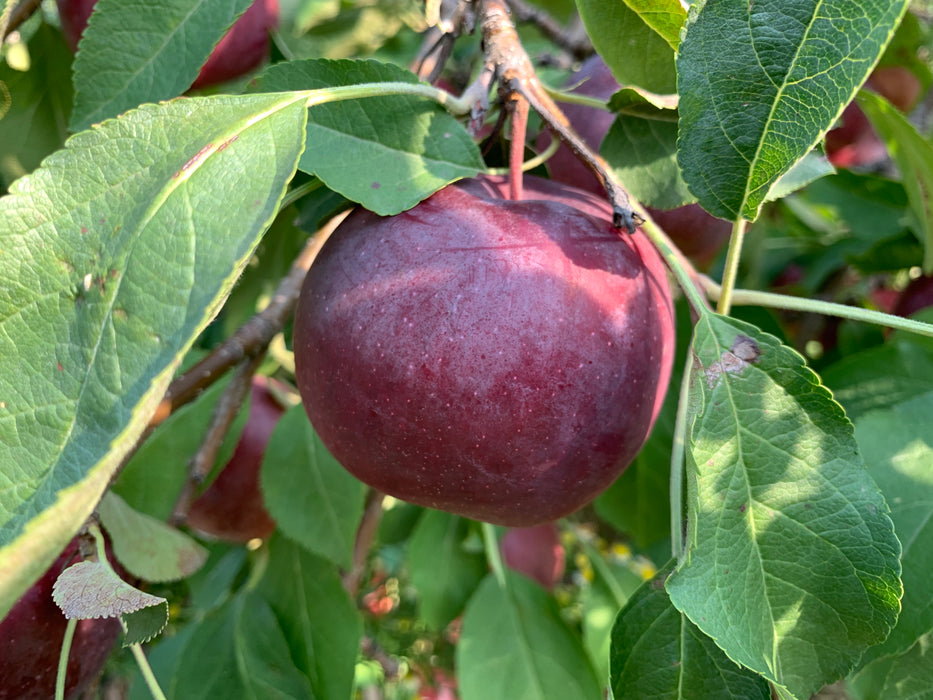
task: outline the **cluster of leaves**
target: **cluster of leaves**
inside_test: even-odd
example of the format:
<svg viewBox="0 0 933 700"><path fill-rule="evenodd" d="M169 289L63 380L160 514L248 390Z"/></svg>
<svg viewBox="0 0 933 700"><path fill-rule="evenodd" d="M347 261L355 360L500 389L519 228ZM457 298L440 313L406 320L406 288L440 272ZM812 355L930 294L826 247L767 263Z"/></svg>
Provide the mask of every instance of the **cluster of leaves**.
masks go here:
<svg viewBox="0 0 933 700"><path fill-rule="evenodd" d="M441 682L454 664L462 698L598 698L607 683L616 698L671 697L804 698L844 676L855 698L926 697L933 684L927 653L933 634L930 540L933 340L901 331L887 337L852 324L813 324L812 314L737 309L728 317L695 304L696 324L680 309L681 364L657 428L633 467L589 509L565 525L579 567L554 597L501 568L477 524L402 504L386 510L354 601L354 546L366 509L366 491L329 457L297 406L284 416L269 444L261 483L279 531L255 550L212 543L206 553L152 523L168 519L222 386L176 412L134 451L172 377L198 348L208 351L260 307L307 235L347 199L384 215L403 211L446 184L486 168L471 135L406 68L419 42L419 9L404 3L295 2L277 38L281 61L238 89L177 100L232 19L228 2L160 2L172 16L145 47L120 28L115 0L102 0L74 64L46 8L24 25L0 73L0 174L8 193L0 201L0 614L5 614L97 508L124 566L163 593L107 615L168 606L172 619L148 655L170 697L290 697L347 698L357 686L405 673L359 660L360 642L408 659L415 676ZM797 293L871 308L875 288L903 288L911 269L933 272L930 138L882 98L859 89L879 60L908 65L928 88L929 33L923 11L909 12L907 0L700 1L687 12L677 0L577 3L541 3L557 14L578 11L595 47L624 88L609 103L618 115L601 152L637 200L664 209L695 201L718 217L752 220L739 273L759 289L802 260ZM821 154L821 140L855 95L888 147L896 170L886 175L833 171ZM646 583L598 544L626 538L653 556L661 570ZM132 621L130 643L150 638L166 624L163 614ZM670 504L684 500L686 538L670 540ZM478 41L456 46L455 60L479 63ZM279 353L262 369L288 378L287 353ZM744 295L749 302L781 307L772 297ZM809 351L822 381L792 347ZM400 698L414 691L401 681L390 689ZM156 540L168 551L137 556ZM685 466L669 477L672 450ZM526 47L543 44L529 28ZM32 63L13 67L16 50ZM177 12L196 3L203 14ZM131 697L149 693L138 681Z"/></svg>

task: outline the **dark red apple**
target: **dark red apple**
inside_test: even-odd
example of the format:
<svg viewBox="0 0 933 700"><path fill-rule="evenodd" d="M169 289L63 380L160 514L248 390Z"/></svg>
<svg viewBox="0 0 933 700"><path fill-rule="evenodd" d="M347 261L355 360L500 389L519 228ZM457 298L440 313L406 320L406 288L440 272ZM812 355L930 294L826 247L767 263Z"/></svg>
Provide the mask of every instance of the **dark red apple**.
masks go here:
<svg viewBox="0 0 933 700"><path fill-rule="evenodd" d="M76 538L66 548L47 571L16 603L0 624L0 700L48 700L54 696L58 663L67 620L52 598L52 587L63 569L81 559L77 556L78 546ZM101 671L120 633L121 627L115 618L78 621L69 656L65 689L65 698L76 697L89 686Z"/></svg>
<svg viewBox="0 0 933 700"><path fill-rule="evenodd" d="M933 306L933 276L921 276L911 281L900 295L894 309L894 313L901 316L909 316L920 310Z"/></svg>
<svg viewBox="0 0 933 700"><path fill-rule="evenodd" d="M245 74L261 65L269 57L269 31L278 24L279 0L256 0L238 19L214 49L191 87L201 88L227 81ZM64 36L73 51L77 51L79 41L97 0L57 0L60 19Z"/></svg>
<svg viewBox="0 0 933 700"><path fill-rule="evenodd" d="M920 96L922 89L921 81L914 73L904 66L893 65L876 68L866 82L867 86L882 96L903 112L907 112L914 107Z"/></svg>
<svg viewBox="0 0 933 700"><path fill-rule="evenodd" d="M555 523L547 523L529 528L511 528L503 536L500 542L500 547L504 563L510 568L538 582L547 590L552 590L563 575L565 567L565 551L560 539L560 532Z"/></svg>
<svg viewBox="0 0 933 700"><path fill-rule="evenodd" d="M256 538L265 538L271 535L276 525L264 505L259 485L260 469L269 439L284 410L269 388L270 378L257 376L253 379L249 417L232 456L214 481L192 505L187 518L187 524L196 530L224 540L244 543Z"/></svg>
<svg viewBox="0 0 933 700"><path fill-rule="evenodd" d="M707 268L727 241L731 233L731 224L709 214L698 205L694 204L665 211L649 208L650 214L665 231L680 250L701 268ZM579 71L573 74L566 84L573 92L607 101L620 87L601 57L595 54L583 63ZM595 176L566 145L561 145L548 162L548 168L554 180L589 191L601 197L605 197L605 191ZM573 127L592 149L598 150L616 117L609 111L565 102L561 107ZM537 141L538 150L543 150L551 143L552 135L548 132L542 132Z"/></svg>
<svg viewBox="0 0 933 700"><path fill-rule="evenodd" d="M484 177L452 184L408 211L391 218L356 209L331 236L308 273L296 309L294 346L298 387L313 427L336 459L362 481L399 499L503 525L529 526L557 519L587 504L623 471L643 445L667 390L674 344L671 298L664 265L643 233L628 235L612 227L609 204L591 194L550 181L526 176L524 201L506 201L507 179Z"/></svg>

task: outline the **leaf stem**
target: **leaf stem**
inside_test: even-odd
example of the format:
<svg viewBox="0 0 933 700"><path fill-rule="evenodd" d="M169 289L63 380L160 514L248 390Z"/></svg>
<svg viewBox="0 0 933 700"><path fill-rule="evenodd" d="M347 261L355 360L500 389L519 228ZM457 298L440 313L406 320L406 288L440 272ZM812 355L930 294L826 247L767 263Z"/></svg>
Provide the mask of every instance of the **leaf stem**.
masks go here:
<svg viewBox="0 0 933 700"><path fill-rule="evenodd" d="M142 676L152 696L156 700L167 700L166 696L162 690L150 666L143 650L139 643L130 644L130 650L133 655ZM122 617L119 620L125 634L127 630L127 626Z"/></svg>
<svg viewBox="0 0 933 700"><path fill-rule="evenodd" d="M58 667L55 690L55 700L64 700L64 695L68 661L77 622L76 617L68 620L63 638Z"/></svg>
<svg viewBox="0 0 933 700"><path fill-rule="evenodd" d="M339 86L306 91L306 106L310 107L321 104L363 98L402 95L408 95L427 98L440 104L453 114L461 116L470 114L472 106L469 99L459 98L449 92L424 83L386 82L364 83L346 86Z"/></svg>
<svg viewBox="0 0 933 700"><path fill-rule="evenodd" d="M284 210L298 200L322 187L324 183L316 177L311 180L291 189L284 196L279 211Z"/></svg>
<svg viewBox="0 0 933 700"><path fill-rule="evenodd" d="M507 587L505 571L499 548L495 527L491 524L483 522L482 527L484 546L487 560L500 586L504 589Z"/></svg>
<svg viewBox="0 0 933 700"><path fill-rule="evenodd" d="M923 322L868 309L814 299L797 297L762 291L739 289L734 289L731 293L731 303L735 305L753 305L787 310L817 313L867 323L889 327L898 330L910 332L933 338L933 324ZM704 278L703 282L706 293L713 301L721 299L724 292L717 284L708 278Z"/></svg>
<svg viewBox="0 0 933 700"><path fill-rule="evenodd" d="M671 459L670 489L671 547L673 557L679 561L683 554L684 548L683 509L683 483L685 472L685 446L686 440L689 387L692 379L692 350L688 349L680 388L677 411L675 421Z"/></svg>
<svg viewBox="0 0 933 700"><path fill-rule="evenodd" d="M720 294L717 305L717 312L723 315L728 315L732 302L733 293L737 277L740 258L747 222L739 217L733 224L733 229L728 248Z"/></svg>

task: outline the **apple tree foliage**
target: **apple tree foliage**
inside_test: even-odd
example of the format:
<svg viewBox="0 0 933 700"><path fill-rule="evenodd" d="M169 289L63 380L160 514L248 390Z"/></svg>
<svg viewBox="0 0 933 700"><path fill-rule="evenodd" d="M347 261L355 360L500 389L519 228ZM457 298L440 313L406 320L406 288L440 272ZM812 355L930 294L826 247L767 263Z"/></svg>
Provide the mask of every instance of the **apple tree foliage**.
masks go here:
<svg viewBox="0 0 933 700"><path fill-rule="evenodd" d="M222 400L224 379L157 421L156 412L173 378L217 348L266 304L311 233L351 202L388 216L406 210L448 183L506 164L497 136L481 154L468 103L420 81L410 69L430 23L457 3L386 0L372 2L284 1L271 66L242 81L182 97L214 44L249 3L218 0L101 0L73 62L58 28L53 3L44 2L5 40L0 68L0 504L0 618L36 580L95 512L123 565L145 590L124 594L107 566L92 581L104 605L79 614L124 617L128 644L141 642L166 697L349 698L369 687L396 699L453 688L464 700L528 698L666 698L805 698L838 681L851 698L933 697L933 477L933 325L881 314L912 275L933 274L933 157L928 99L909 114L863 86L877 66L901 66L925 91L931 85L929 7L900 0L668 0L541 0L512 7L524 47L533 58L562 55L552 35L523 20L540 12L569 28L578 15L591 43L623 87L605 106L618 115L600 149L613 171L641 203L667 209L692 202L735 223L730 247L700 286L658 235L681 293L677 370L653 434L629 470L590 507L560 523L571 567L553 594L501 566L491 527L378 497L341 470L295 407L273 433L260 478L266 506L279 525L271 539L245 547L204 540L167 524L188 481L188 466ZM834 169L823 154L823 137L854 99L889 153L875 168ZM448 76L456 94L483 65L478 37L466 35L453 44ZM259 370L287 380L292 370L287 323ZM131 678L131 697L149 697L150 689L126 662L116 661L107 676ZM538 76L557 89L568 71L541 60ZM244 407L214 460L223 464L242 426ZM75 608L75 590L92 584L81 578L63 583L59 594ZM28 4L8 0L0 5L0 28ZM500 108L492 91L489 124ZM126 594L130 607L109 605Z"/></svg>

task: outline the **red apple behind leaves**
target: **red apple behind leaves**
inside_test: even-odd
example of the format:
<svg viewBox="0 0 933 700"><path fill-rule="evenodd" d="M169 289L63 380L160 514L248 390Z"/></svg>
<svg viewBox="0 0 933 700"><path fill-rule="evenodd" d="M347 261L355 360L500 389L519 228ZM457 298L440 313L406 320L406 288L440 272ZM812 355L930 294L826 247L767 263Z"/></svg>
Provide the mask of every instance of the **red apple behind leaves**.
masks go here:
<svg viewBox="0 0 933 700"><path fill-rule="evenodd" d="M255 0L251 6L242 14L214 49L191 87L197 89L224 82L245 74L261 65L269 57L269 30L277 26L279 13L279 0ZM60 19L64 36L72 51L77 51L78 44L97 0L57 0Z"/></svg>
<svg viewBox="0 0 933 700"><path fill-rule="evenodd" d="M284 410L269 388L270 378L258 376L253 379L249 417L232 456L215 480L192 505L187 520L189 526L199 531L224 540L244 543L255 538L265 538L271 535L276 525L264 505L259 485L259 473L269 439Z"/></svg>
<svg viewBox="0 0 933 700"><path fill-rule="evenodd" d="M328 240L309 272L300 295L295 322L296 379L310 422L337 461L364 482L402 500L504 525L528 526L554 520L578 509L599 494L627 467L645 441L668 388L674 343L671 299L664 266L650 242L639 232L630 236L612 227L609 204L587 193L547 180L525 177L525 201L507 201L505 178L479 178L450 185L409 211L385 218L360 209L351 214Z"/></svg>
<svg viewBox="0 0 933 700"><path fill-rule="evenodd" d="M509 529L503 536L500 542L500 547L504 563L510 568L538 582L547 590L552 590L562 577L565 569L565 551L560 539L559 528L553 523L547 523L533 527Z"/></svg>
<svg viewBox="0 0 933 700"><path fill-rule="evenodd" d="M731 233L731 224L709 214L698 205L693 204L665 211L649 208L650 215L665 231L680 250L701 268L707 268L728 240ZM572 75L566 84L573 92L607 101L620 87L601 56L595 55L585 61L577 72ZM554 180L589 191L600 197L605 197L605 191L595 176L566 145L562 144L548 162L548 168ZM564 102L560 107L573 127L589 146L598 151L616 116L605 110ZM537 141L538 150L543 150L550 144L553 137L550 132L542 132Z"/></svg>
<svg viewBox="0 0 933 700"><path fill-rule="evenodd" d="M52 598L53 585L61 572L69 565L79 561L77 538L66 547L47 571L16 603L0 624L0 700L48 700L54 696L58 663L67 620ZM76 697L89 686L101 671L121 631L120 623L115 618L78 620L68 660L65 693L66 698Z"/></svg>
<svg viewBox="0 0 933 700"><path fill-rule="evenodd" d="M892 313L902 316L910 316L923 309L933 306L933 276L921 276L911 281L900 295Z"/></svg>

